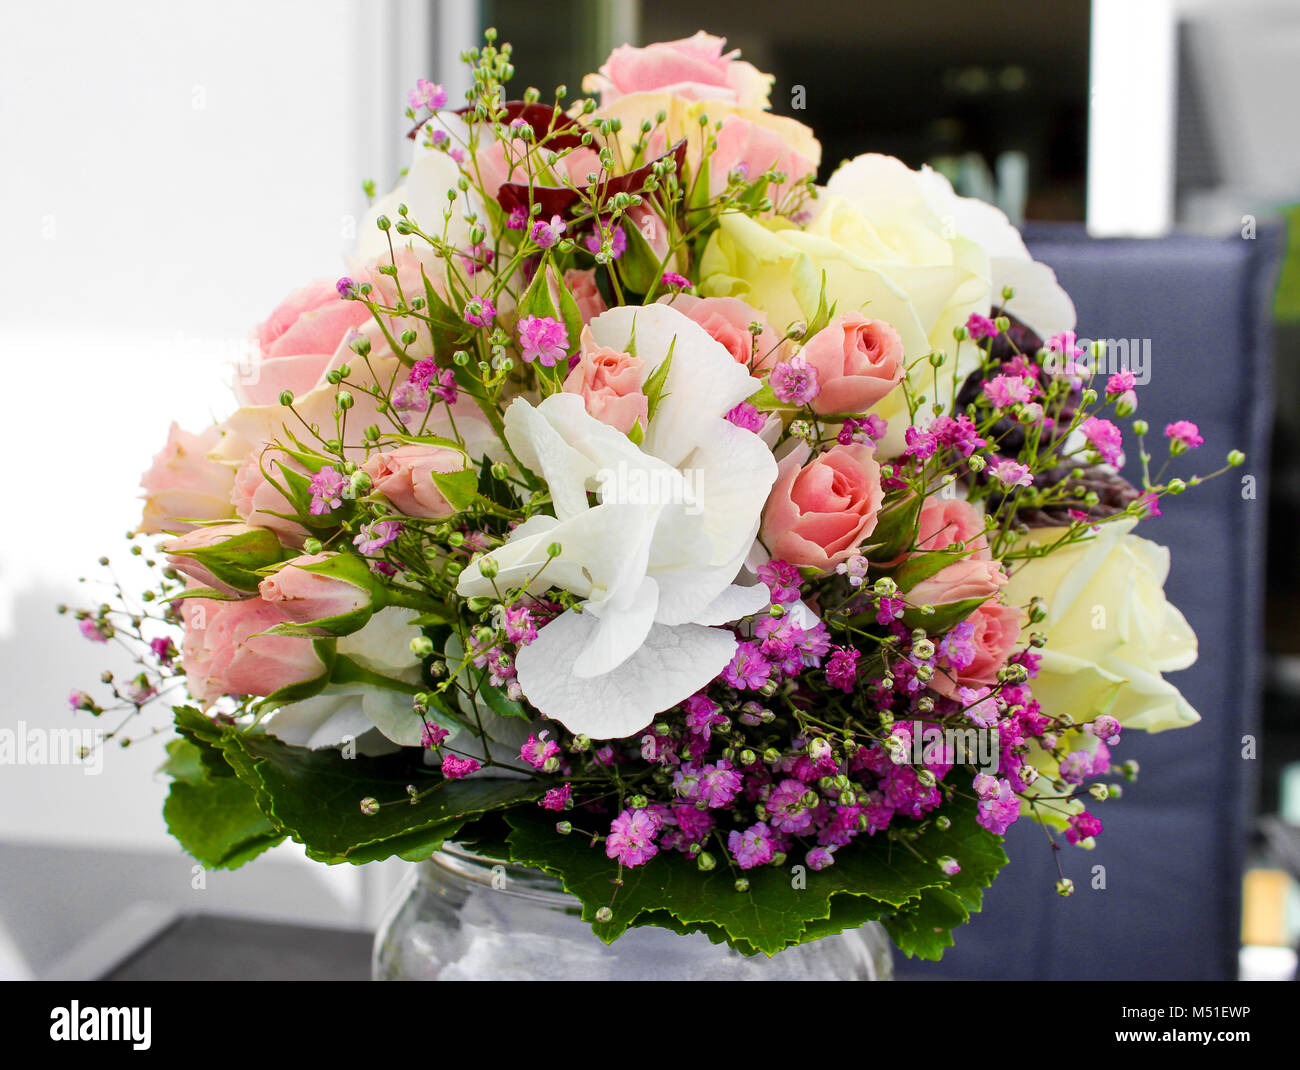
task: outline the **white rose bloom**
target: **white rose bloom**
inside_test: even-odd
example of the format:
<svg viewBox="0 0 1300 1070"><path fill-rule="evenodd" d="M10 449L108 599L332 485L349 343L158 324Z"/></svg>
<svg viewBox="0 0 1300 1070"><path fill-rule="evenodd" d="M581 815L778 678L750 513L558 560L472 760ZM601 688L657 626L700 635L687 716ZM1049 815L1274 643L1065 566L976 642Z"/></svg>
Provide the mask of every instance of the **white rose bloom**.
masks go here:
<svg viewBox="0 0 1300 1070"><path fill-rule="evenodd" d="M1006 605L1026 605L1035 594L1047 600L1048 615L1041 623L1028 626L1025 632L1040 631L1047 636L1038 676L1031 682L1034 695L1048 714L1070 714L1080 724L1107 713L1127 728L1156 732L1197 723L1199 715L1161 674L1191 666L1197 655L1197 638L1180 612L1164 598L1163 586L1169 570L1169 549L1130 533L1136 521L1104 523L1094 538L1031 560L1015 570L1001 596ZM1063 536L1065 529L1036 529L1027 537L1030 544L1047 545Z"/></svg>
<svg viewBox="0 0 1300 1070"><path fill-rule="evenodd" d="M663 394L640 445L586 413L581 395L558 393L535 405L517 398L505 414L506 435L520 461L547 480L555 515L534 515L490 555L500 572L490 581L474 563L461 575L457 591L465 598L523 585L536 594L554 585L583 598L582 611L568 610L546 625L517 658L518 680L526 697L543 715L596 739L627 737L711 681L729 662L738 644L731 632L717 627L766 608L769 596L765 585L738 586L734 582L755 537L777 464L761 438L726 421L723 414L757 390L759 383L698 325L666 305L614 308L590 322L592 341L623 353L634 348L646 378L673 352ZM563 552L549 560L547 547L559 543Z"/></svg>

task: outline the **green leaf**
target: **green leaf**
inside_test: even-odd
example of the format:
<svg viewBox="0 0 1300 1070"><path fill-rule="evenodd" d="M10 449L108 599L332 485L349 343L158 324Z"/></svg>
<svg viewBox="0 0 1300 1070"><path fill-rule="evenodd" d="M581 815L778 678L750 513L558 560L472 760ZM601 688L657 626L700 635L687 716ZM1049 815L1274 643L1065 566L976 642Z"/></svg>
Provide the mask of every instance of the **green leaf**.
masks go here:
<svg viewBox="0 0 1300 1070"><path fill-rule="evenodd" d="M902 592L907 593L923 581L935 575L944 568L960 561L973 551L963 551L940 550L913 554L889 574Z"/></svg>
<svg viewBox="0 0 1300 1070"><path fill-rule="evenodd" d="M182 737L170 741L164 746L168 756L158 771L174 780L192 782L203 780L209 775L203 761L203 750L196 744Z"/></svg>
<svg viewBox="0 0 1300 1070"><path fill-rule="evenodd" d="M479 501L478 482L478 474L473 468L467 468L460 471L447 473L432 472L433 481L453 509L463 512Z"/></svg>
<svg viewBox="0 0 1300 1070"><path fill-rule="evenodd" d="M941 959L944 949L954 945L952 930L968 921L968 914L957 897L945 889L927 888L922 893L919 903L886 919L883 924L897 946L908 955L936 961Z"/></svg>
<svg viewBox="0 0 1300 1070"><path fill-rule="evenodd" d="M646 396L648 404L648 413L647 422L653 419L656 410L664 396L663 391L672 363L675 349L676 337L674 337L667 353L663 360L646 380L643 387L643 392Z"/></svg>
<svg viewBox="0 0 1300 1070"><path fill-rule="evenodd" d="M933 606L934 612L928 615L915 608L906 608L901 621L909 628L923 627L932 634L938 634L947 631L970 615L989 599L983 598L972 598L950 603Z"/></svg>
<svg viewBox="0 0 1300 1070"><path fill-rule="evenodd" d="M749 185L739 197L739 203L746 205L756 211L767 193L770 182L766 176L762 176L757 180Z"/></svg>
<svg viewBox="0 0 1300 1070"><path fill-rule="evenodd" d="M274 532L263 528L253 529L228 536L211 545L174 553L178 556L195 560L218 580L230 587L247 592L255 592L262 577L259 570L280 561L283 556L283 550Z"/></svg>
<svg viewBox="0 0 1300 1070"><path fill-rule="evenodd" d="M467 324L438 293L429 279L422 264L421 275L424 285L426 304L423 317L429 325L431 336L437 349L450 348L467 338L470 332Z"/></svg>
<svg viewBox="0 0 1300 1070"><path fill-rule="evenodd" d="M661 262L644 233L625 216L622 221L622 227L627 243L624 252L615 262L619 276L623 281L625 288L639 294L647 294L661 277ZM645 217L645 222L651 226L658 228L667 226L655 213Z"/></svg>
<svg viewBox="0 0 1300 1070"><path fill-rule="evenodd" d="M195 748L206 778L233 777L237 774L226 759L220 747L221 726L192 706L173 707L175 719L174 727L183 740Z"/></svg>
<svg viewBox="0 0 1300 1070"><path fill-rule="evenodd" d="M827 303L826 286L827 278L825 269L818 270L809 256L797 257L792 270L792 281L802 309L808 317L803 340L806 342L829 323L836 313L836 303ZM818 295L811 315L808 314L811 303L808 299L815 288Z"/></svg>
<svg viewBox="0 0 1300 1070"><path fill-rule="evenodd" d="M633 925L662 924L677 931L699 931L724 940L743 953L775 954L781 949L922 906L926 889L941 889L958 908L948 920L957 925L979 908L982 892L1006 861L999 838L976 825L973 801L958 799L943 808L953 824L945 831L930 823L908 846L882 837L861 837L835 854L835 864L821 871L760 867L747 871L748 891L736 892L733 873L723 864L706 874L679 852L661 852L645 866L622 869L622 887L616 887L620 867L582 834L558 835L552 818L528 808L507 811L504 816L512 828L508 841L512 860L552 872L583 902L583 916L602 940L611 942ZM931 944L900 928L903 949L910 954ZM947 876L935 863L945 854L956 858L962 867L957 876ZM614 915L608 922L596 922L596 911L607 904Z"/></svg>
<svg viewBox="0 0 1300 1070"><path fill-rule="evenodd" d="M765 377L761 388L748 398L748 402L761 411L794 411L797 407L781 400L777 397L767 378Z"/></svg>
<svg viewBox="0 0 1300 1070"><path fill-rule="evenodd" d="M218 748L243 785L252 791L258 808L276 830L305 845L309 857L329 863L363 863L397 855L412 861L427 857L467 822L488 811L538 799L546 787L538 781L483 777L463 780L431 779L431 771L408 750L377 758L345 757L336 750L310 750L289 745L267 734L213 721L189 707L176 710L178 727L191 741ZM359 806L363 798L373 798L381 804L377 814L365 815ZM424 793L412 803L405 788L412 783Z"/></svg>
<svg viewBox="0 0 1300 1070"><path fill-rule="evenodd" d="M437 435L429 434L417 435L403 434L385 430L384 435L385 440L391 440L410 445L430 445L450 449L464 454L464 448L456 440Z"/></svg>
<svg viewBox="0 0 1300 1070"><path fill-rule="evenodd" d="M235 868L283 840L283 836L267 819L257 805L253 791L236 777L201 778L194 780L175 780L171 786L163 811L169 830L191 856L208 868Z"/></svg>
<svg viewBox="0 0 1300 1070"><path fill-rule="evenodd" d="M892 504L881 514L874 530L868 537L868 545L863 551L871 561L879 563L891 562L914 545L918 530L919 517L924 499L917 494Z"/></svg>
<svg viewBox="0 0 1300 1070"><path fill-rule="evenodd" d="M492 684L488 678L488 670L484 669L478 686L479 690L479 695L491 710L500 717L514 717L526 720L532 720L533 715L528 712L521 703L509 698L503 690Z"/></svg>
<svg viewBox="0 0 1300 1070"><path fill-rule="evenodd" d="M508 481L497 478L492 472L493 462L490 457L485 456L480 463L477 478L477 491L480 496L507 509L516 509L520 507L520 499Z"/></svg>

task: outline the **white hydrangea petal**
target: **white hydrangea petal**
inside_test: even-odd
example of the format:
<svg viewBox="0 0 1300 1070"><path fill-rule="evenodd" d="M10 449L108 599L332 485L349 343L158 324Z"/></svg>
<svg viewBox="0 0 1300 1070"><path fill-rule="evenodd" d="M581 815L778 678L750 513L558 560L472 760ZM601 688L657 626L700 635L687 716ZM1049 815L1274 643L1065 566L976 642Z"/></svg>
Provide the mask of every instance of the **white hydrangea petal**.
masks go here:
<svg viewBox="0 0 1300 1070"><path fill-rule="evenodd" d="M716 565L731 561L742 548L752 544L754 518L760 515L777 477L777 464L769 448L758 436L723 419L717 419L705 427L696 447L683 461L683 470L696 476L690 481L695 491L709 542L707 564Z"/></svg>
<svg viewBox="0 0 1300 1070"><path fill-rule="evenodd" d="M738 642L728 631L697 625L667 626L655 624L640 647L612 672L589 678L580 678L570 670L599 624L588 616L569 610L541 629L536 639L520 651L516 661L519 682L527 699L543 716L561 722L568 730L597 739L626 738L648 725L655 715L677 704L705 686L723 670L734 654Z"/></svg>
<svg viewBox="0 0 1300 1070"><path fill-rule="evenodd" d="M723 625L760 612L768 608L770 601L770 591L766 584L761 583L751 586L730 585L702 611L694 618L694 623L704 625Z"/></svg>
<svg viewBox="0 0 1300 1070"><path fill-rule="evenodd" d="M621 600L621 605L585 609L584 614L596 622L586 645L573 664L574 675L581 678L598 677L615 669L630 657L644 641L654 623L658 604L658 584L648 576L642 579L633 597Z"/></svg>
<svg viewBox="0 0 1300 1070"><path fill-rule="evenodd" d="M551 495L556 517L563 522L589 508L587 497L588 483L594 479L598 466L592 458L583 454L554 426L540 406L535 408L526 399L516 398L507 411L504 422L506 436L520 462L545 480ZM546 401L556 403L551 409L563 411L566 404L557 393ZM566 395L582 409L582 399L576 395Z"/></svg>

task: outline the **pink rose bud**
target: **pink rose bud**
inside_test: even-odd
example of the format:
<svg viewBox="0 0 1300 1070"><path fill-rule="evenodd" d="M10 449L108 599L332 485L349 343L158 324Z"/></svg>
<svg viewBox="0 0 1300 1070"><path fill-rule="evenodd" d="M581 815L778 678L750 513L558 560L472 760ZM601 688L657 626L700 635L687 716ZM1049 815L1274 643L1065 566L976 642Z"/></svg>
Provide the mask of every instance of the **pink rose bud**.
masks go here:
<svg viewBox="0 0 1300 1070"><path fill-rule="evenodd" d="M732 115L724 119L721 128L717 133L717 146L709 161L709 182L711 195L716 197L726 191L731 173L739 172L747 182L754 182L770 170L785 175L786 182L767 186L766 196L777 206L795 184L815 172L819 161L800 154L777 129L773 129L769 122L760 122Z"/></svg>
<svg viewBox="0 0 1300 1070"><path fill-rule="evenodd" d="M917 549L923 552L949 549L959 543L963 544L971 559L988 560L991 556L987 540L983 515L973 504L961 498L946 499L939 496L931 496L922 504L917 537Z"/></svg>
<svg viewBox="0 0 1300 1070"><path fill-rule="evenodd" d="M931 688L951 698L957 697L957 687L991 687L996 685L998 671L1003 668L1019 641L1023 622L1023 613L1017 608L990 602L980 606L967 618L974 628L970 643L974 655L964 668L939 669L931 680Z"/></svg>
<svg viewBox="0 0 1300 1070"><path fill-rule="evenodd" d="M232 523L198 528L161 546L170 566L198 583L233 597L239 597L256 590L261 579L256 571L278 562L282 555L281 545L273 531L240 523Z"/></svg>
<svg viewBox="0 0 1300 1070"><path fill-rule="evenodd" d="M453 515L457 510L449 503L432 479L434 472L444 474L464 471L467 459L458 451L450 448L424 445L407 445L371 457L361 467L373 480L373 489L384 496L396 510L409 517L440 519Z"/></svg>
<svg viewBox="0 0 1300 1070"><path fill-rule="evenodd" d="M196 525L187 521L217 520L232 517L236 512L230 501L236 477L230 467L206 457L220 442L221 433L215 426L197 435L183 431L176 423L171 423L165 447L153 458L152 467L141 477L141 485L145 492L145 504L138 532L145 534L180 533L194 530Z"/></svg>
<svg viewBox="0 0 1300 1070"><path fill-rule="evenodd" d="M863 540L874 531L883 496L874 447L867 444L836 445L804 464L810 454L809 446L802 444L780 461L777 479L765 507L760 537L773 557L795 564L827 570L856 553Z"/></svg>
<svg viewBox="0 0 1300 1070"><path fill-rule="evenodd" d="M846 313L836 317L804 345L800 355L817 370L820 392L811 404L818 414L864 412L893 390L902 380L905 362L902 341L896 330L886 322L867 318L858 313Z"/></svg>
<svg viewBox="0 0 1300 1070"><path fill-rule="evenodd" d="M643 430L648 420L648 400L642 389L642 370L645 364L640 358L595 344L588 329L584 327L578 362L563 383L563 391L582 395L587 412L596 419L627 434L639 422Z"/></svg>
<svg viewBox="0 0 1300 1070"><path fill-rule="evenodd" d="M304 468L278 449L255 450L245 461L237 472L231 497L236 512L247 524L270 529L287 545L300 546L309 533L306 528L291 518L295 515L295 508L276 485L289 486L284 473L286 468L307 479L309 475Z"/></svg>
<svg viewBox="0 0 1300 1070"><path fill-rule="evenodd" d="M323 634L347 634L364 626L374 611L376 585L365 562L353 554L321 553L293 558L261 582L257 590L264 601L274 605L291 621L305 625L316 625Z"/></svg>
<svg viewBox="0 0 1300 1070"><path fill-rule="evenodd" d="M595 280L595 268L586 270L572 269L565 271L563 278L564 283L574 298L584 325L607 310L607 306Z"/></svg>
<svg viewBox="0 0 1300 1070"><path fill-rule="evenodd" d="M267 696L287 686L327 680L327 669L310 638L261 634L289 620L277 607L257 598L227 602L191 597L180 602L185 628L182 656L187 688L195 700L206 705L223 695L246 695Z"/></svg>
<svg viewBox="0 0 1300 1070"><path fill-rule="evenodd" d="M946 566L933 575L921 581L906 592L907 600L914 605L927 605L938 606L976 599L985 600L994 596L1009 581L997 561L964 558Z"/></svg>

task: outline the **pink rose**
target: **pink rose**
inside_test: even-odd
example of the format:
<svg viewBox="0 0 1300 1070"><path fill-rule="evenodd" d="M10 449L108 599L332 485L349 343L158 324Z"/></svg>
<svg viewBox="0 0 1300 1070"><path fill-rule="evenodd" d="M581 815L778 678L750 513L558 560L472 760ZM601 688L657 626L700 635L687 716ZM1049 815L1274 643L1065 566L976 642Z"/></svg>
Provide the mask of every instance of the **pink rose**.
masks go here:
<svg viewBox="0 0 1300 1070"><path fill-rule="evenodd" d="M975 599L990 599L1008 582L999 562L966 558L946 566L934 575L921 581L905 593L909 602L915 605L928 605L937 606Z"/></svg>
<svg viewBox="0 0 1300 1070"><path fill-rule="evenodd" d="M374 489L380 493L402 514L412 517L439 519L452 516L456 512L432 480L433 473L453 473L465 469L465 455L450 448L420 445L406 445L371 457L360 467L372 478Z"/></svg>
<svg viewBox="0 0 1300 1070"><path fill-rule="evenodd" d="M784 352L783 338L768 325L764 314L740 299L728 297L716 298L701 298L685 294L662 297L659 303L666 303L698 324L716 341L723 345L738 363L750 367L752 371L769 370ZM755 339L748 326L755 321L763 327Z"/></svg>
<svg viewBox="0 0 1300 1070"><path fill-rule="evenodd" d="M273 532L241 523L231 523L198 528L161 545L169 566L203 586L210 587L232 597L242 597L257 584L255 571L280 560L280 543ZM226 580L244 583L244 587L237 587Z"/></svg>
<svg viewBox="0 0 1300 1070"><path fill-rule="evenodd" d="M663 92L689 100L721 100L741 106L767 108L772 78L759 72L749 63L736 59L739 51L724 53L725 39L700 31L691 38L636 47L625 45L615 48L599 72L584 79L584 89L589 92L600 92L602 105L607 105L628 93Z"/></svg>
<svg viewBox="0 0 1300 1070"><path fill-rule="evenodd" d="M861 413L873 406L898 385L904 373L904 353L901 338L893 327L883 321L868 319L854 311L836 317L804 345L799 354L817 370L820 392L811 404L818 414L837 413Z"/></svg>
<svg viewBox="0 0 1300 1070"><path fill-rule="evenodd" d="M855 553L865 537L874 531L883 494L873 446L866 444L836 445L805 463L811 452L806 444L799 445L778 464L778 477L765 507L761 533L764 544L774 558L826 571Z"/></svg>
<svg viewBox="0 0 1300 1070"><path fill-rule="evenodd" d="M258 591L263 601L274 605L289 619L302 624L348 615L369 608L372 601L371 592L340 576L309 571L302 566L315 565L337 558L338 554L322 553L293 558L259 584Z"/></svg>
<svg viewBox="0 0 1300 1070"><path fill-rule="evenodd" d="M198 701L207 705L222 695L268 695L286 686L319 678L327 669L316 653L311 638L259 635L289 619L276 607L258 598L227 602L194 598L183 600L180 606L185 625L181 656L189 692Z"/></svg>
<svg viewBox="0 0 1300 1070"><path fill-rule="evenodd" d="M775 206L779 206L782 198L796 183L816 171L818 162L800 154L776 131L762 124L734 115L726 118L716 135L717 148L709 160L709 185L711 194L716 197L725 192L731 171L740 169L746 182L754 182L764 173L772 169L785 173L786 182L768 186L767 195Z"/></svg>
<svg viewBox="0 0 1300 1070"><path fill-rule="evenodd" d="M237 400L244 406L276 404L282 391L287 389L298 395L308 392L318 384L336 350L351 331L359 328L372 317L363 302L341 299L336 280L320 279L291 293L256 330L258 353L250 367L239 374L234 385Z"/></svg>
<svg viewBox="0 0 1300 1070"><path fill-rule="evenodd" d="M153 459L152 466L141 478L145 501L142 519L137 530L143 534L181 533L193 530L197 526L189 520L215 520L233 516L235 511L231 504L231 494L236 477L231 468L206 456L220 441L221 433L215 426L197 435L188 433L172 422L166 444Z"/></svg>
<svg viewBox="0 0 1300 1070"><path fill-rule="evenodd" d="M586 411L596 419L627 434L638 421L644 428L648 420L648 401L641 387L644 363L641 359L594 343L588 328L584 328L578 362L563 383L563 391L582 395Z"/></svg>
<svg viewBox="0 0 1300 1070"><path fill-rule="evenodd" d="M272 530L288 545L300 546L309 533L304 527L291 518L295 513L294 507L275 484L288 487L283 473L286 468L307 478L308 473L297 463L276 449L258 449L251 453L237 472L231 497L235 511L247 524Z"/></svg>
<svg viewBox="0 0 1300 1070"><path fill-rule="evenodd" d="M609 309L595 281L595 268L586 270L570 269L564 273L564 283L574 298L584 325L597 316Z"/></svg>
<svg viewBox="0 0 1300 1070"><path fill-rule="evenodd" d="M958 543L963 543L970 559L987 560L991 557L983 516L975 506L963 499L945 499L939 496L931 496L924 501L920 514L917 541L918 552L946 550Z"/></svg>
<svg viewBox="0 0 1300 1070"><path fill-rule="evenodd" d="M958 686L971 687L991 687L997 684L997 675L1018 643L1023 624L1021 610L989 601L977 608L968 619L975 626L971 640L974 650L974 659L963 669L937 669L930 684L935 690L949 697L956 697Z"/></svg>

